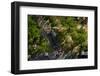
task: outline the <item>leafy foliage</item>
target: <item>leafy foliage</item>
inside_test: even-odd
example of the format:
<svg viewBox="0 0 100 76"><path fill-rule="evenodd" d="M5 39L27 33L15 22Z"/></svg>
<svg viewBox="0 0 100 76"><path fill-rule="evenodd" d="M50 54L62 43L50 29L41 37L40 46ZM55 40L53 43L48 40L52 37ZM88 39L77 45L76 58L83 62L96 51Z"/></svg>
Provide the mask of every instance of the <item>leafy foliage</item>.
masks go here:
<svg viewBox="0 0 100 76"><path fill-rule="evenodd" d="M62 16L44 16L45 18L45 20L49 20L49 21L51 24L51 29L57 34L57 38L59 42L60 45L65 52L66 55L69 51L70 51L74 52L74 50L76 50L75 52L79 53L82 51L88 51L87 46L88 48L87 36L88 38L87 30L88 32L87 27L88 29L87 24L87 17L78 17L66 16L68 17ZM39 55L39 54L47 52L50 53L48 52L52 52L52 46L51 48L48 40L48 39L43 37L42 34L41 28L38 26L37 17L35 16L29 15L28 18L28 55L33 56Z"/></svg>
<svg viewBox="0 0 100 76"><path fill-rule="evenodd" d="M38 25L37 22L36 17L34 16L28 16L28 55L32 55L30 56L35 55L45 52L49 52L50 49L48 44L48 40L43 38L43 35L42 37L40 27L36 26Z"/></svg>

